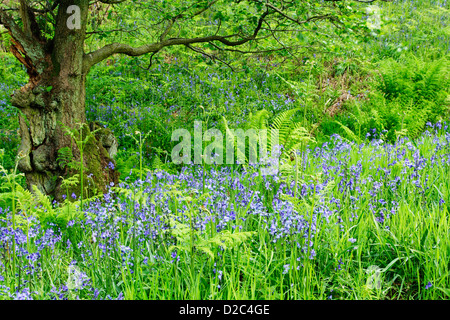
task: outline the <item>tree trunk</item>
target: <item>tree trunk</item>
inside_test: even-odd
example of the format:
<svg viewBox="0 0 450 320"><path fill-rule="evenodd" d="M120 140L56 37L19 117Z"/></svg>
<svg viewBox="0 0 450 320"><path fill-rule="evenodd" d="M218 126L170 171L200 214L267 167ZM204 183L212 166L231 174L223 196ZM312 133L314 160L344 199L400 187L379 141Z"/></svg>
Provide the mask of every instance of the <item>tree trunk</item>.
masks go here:
<svg viewBox="0 0 450 320"><path fill-rule="evenodd" d="M69 136L64 128L77 129L80 124L86 123L85 108L85 95L86 73L83 69L83 51L87 10L86 0L77 0L67 1L63 0L57 18L57 26L53 40L43 44L43 51L33 53L30 49L24 50L21 44L17 42L11 51L26 65L29 76L29 83L15 92L11 100L12 104L20 110L19 121L20 125L21 143L19 150L19 169L25 173L28 186L31 191L34 184L42 193L54 196L56 200L62 200L63 196L68 191L61 186L63 179L80 171L71 168L58 161L58 153L61 149L66 150L70 147L75 161L80 161L80 153L75 142ZM93 187L100 191L105 191L110 182L117 183L118 175L114 170L112 158L117 147L117 142L111 132L104 129L86 144L84 154L84 185L88 186L90 181L90 192L83 190L84 197L92 195ZM70 30L66 25L67 17L66 8L74 2L80 2L83 29ZM74 192L78 197L81 191L79 185L69 189L69 196ZM86 126L83 132L83 140L89 133L90 129Z"/></svg>
<svg viewBox="0 0 450 320"><path fill-rule="evenodd" d="M81 123L86 123L84 103L85 96L85 76L73 76L66 78L55 77L38 86L27 85L14 95L12 100L15 106L19 108L21 112L19 116L20 132L22 141L19 150L19 169L25 174L29 190L35 184L43 194L53 195L57 200L62 200L62 196L68 191L61 187L62 177L66 177L80 172L76 169L71 169L67 164L58 160L58 151L69 146L74 160L80 162L80 153L76 144L67 133L64 128L77 129ZM117 147L117 143L111 133L105 130L100 130L100 134L96 134L85 146L83 161L85 169L84 180L91 182L90 193L85 189L84 197L92 195L93 188L105 192L107 185L111 182L117 183L118 177L114 170L112 157ZM73 192L78 196L80 195L79 186L70 188L69 195ZM89 127L84 127L81 139L85 138L89 133ZM46 88L53 87L48 93ZM90 129L97 129L91 125Z"/></svg>

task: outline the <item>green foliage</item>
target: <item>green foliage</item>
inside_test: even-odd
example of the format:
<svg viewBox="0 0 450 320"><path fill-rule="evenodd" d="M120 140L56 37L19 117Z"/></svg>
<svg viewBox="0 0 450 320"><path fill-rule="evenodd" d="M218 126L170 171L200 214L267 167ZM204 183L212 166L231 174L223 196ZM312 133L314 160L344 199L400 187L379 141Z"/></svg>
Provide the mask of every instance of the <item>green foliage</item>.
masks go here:
<svg viewBox="0 0 450 320"><path fill-rule="evenodd" d="M187 252L194 250L207 254L213 261L217 256L213 253L218 251L218 247L226 250L230 250L237 247L241 244L245 242L256 234L256 232L236 232L232 233L228 229L209 237L197 230L193 230L190 226L179 222L173 217L169 217L168 220L170 228L169 232L177 239L177 245L169 248L170 252L176 249Z"/></svg>
<svg viewBox="0 0 450 320"><path fill-rule="evenodd" d="M66 166L75 167L76 167L76 165L73 161L73 157L72 150L70 147L63 147L58 150L58 155L56 161L61 168L65 168Z"/></svg>
<svg viewBox="0 0 450 320"><path fill-rule="evenodd" d="M307 144L311 142L315 143L315 139L309 134L308 130L304 127L304 123L299 121L294 121L293 118L294 114L300 110L298 109L292 109L283 112L276 116L273 120L270 126L271 130L277 130L279 133L279 144L283 146L283 149L281 155L281 159L286 158L291 155L292 152L296 152L305 148ZM270 141L269 146L272 147L272 141Z"/></svg>
<svg viewBox="0 0 450 320"><path fill-rule="evenodd" d="M433 123L448 118L450 107L450 72L448 58L445 56L436 60L421 59L411 54L407 54L396 60L390 59L380 62L380 75L378 81L365 102L351 101L347 104L345 112L338 114L333 121L338 126L331 130L337 130L344 136L359 143L364 140L367 134L374 138L373 128L375 130L375 137L383 137L391 142L396 140L398 136L405 135L414 138L424 131L428 122Z"/></svg>
<svg viewBox="0 0 450 320"><path fill-rule="evenodd" d="M140 136L138 140L134 135L130 135L136 143L138 147L139 153L139 177L142 182L143 180L143 172L144 174L143 165L143 148L145 141L148 137L151 132L152 131L147 132L144 136L140 131L135 131L135 135L136 135Z"/></svg>
<svg viewBox="0 0 450 320"><path fill-rule="evenodd" d="M79 216L79 212L75 208L79 202L75 203L73 202L67 201L62 205L56 208L52 204L50 198L42 193L36 186L33 186L33 196L28 192L26 199L31 198L31 203L35 205L32 212L38 216L40 222L43 226L47 226L53 224L57 226L62 230L66 229L67 223L72 220Z"/></svg>
<svg viewBox="0 0 450 320"><path fill-rule="evenodd" d="M79 177L80 188L79 195L80 200L81 210L83 210L83 199L85 198L85 194L88 195L90 190L85 190L85 164L84 151L89 141L95 140L95 133L101 129L98 129L91 131L86 123L77 123L78 128L70 128L66 126L62 126L66 133L71 139L71 144L75 143L80 153L80 157L79 161L74 160L70 161L69 166L78 170L79 170L79 174L75 176ZM67 162L71 154L71 150L63 149L62 152L60 148L59 159ZM94 190L95 193L98 190Z"/></svg>
<svg viewBox="0 0 450 320"><path fill-rule="evenodd" d="M348 59L350 60L344 60L344 61L333 66L333 75L336 76L341 76L347 73L347 74L352 75L356 75L360 72L361 72L359 64L353 60Z"/></svg>
<svg viewBox="0 0 450 320"><path fill-rule="evenodd" d="M407 130L408 135L414 138L424 130L427 122L433 123L448 116L450 105L448 100L450 84L450 71L448 58L444 57L434 61L427 61L419 59L412 55L407 55L399 62L390 59L382 63L381 68L381 77L379 88L385 99L378 107L382 122L378 122L375 118L375 125L383 127L387 131L387 135L392 141L395 137L395 130Z"/></svg>
<svg viewBox="0 0 450 320"><path fill-rule="evenodd" d="M13 203L14 215L20 228L28 228L28 224L22 221L25 218L32 216L37 217L42 226L48 227L53 224L60 228L62 230L66 228L68 221L77 217L79 212L75 209L78 202L71 202L67 201L62 205L58 207L54 207L49 197L45 195L34 185L33 188L32 193L13 180L14 173L8 173L3 178L10 182L4 183L2 187L2 193L0 193L0 203L1 205ZM1 171L5 169L0 166Z"/></svg>
<svg viewBox="0 0 450 320"><path fill-rule="evenodd" d="M17 115L18 115L18 110L9 104L10 95L13 89L17 89L22 84L26 83L26 73L23 68L12 55L0 51L0 125L0 149L4 149L4 156L1 161L1 164L7 169L13 169L15 165L15 160L20 142L17 128L19 127Z"/></svg>
<svg viewBox="0 0 450 320"><path fill-rule="evenodd" d="M250 113L248 122L247 123L247 127L253 129L258 129L256 130L263 129L267 129L269 128L268 121L271 117L272 116L270 112L264 109L256 111L253 115L253 113Z"/></svg>
<svg viewBox="0 0 450 320"><path fill-rule="evenodd" d="M397 100L404 105L412 104L413 105L419 105L427 101L436 103L436 109L432 112L437 113L444 111L439 108L449 93L447 91L449 87L450 80L449 75L450 74L448 57L444 57L430 62L420 59L413 55L406 55L400 62L389 59L385 61L381 64L381 71L382 75L379 88L389 102Z"/></svg>
<svg viewBox="0 0 450 320"><path fill-rule="evenodd" d="M138 170L135 169L139 162L139 158L137 154L136 150L125 150L121 149L123 150L118 150L116 157L116 164L115 169L120 173L120 177L122 178L130 176L130 178L134 178Z"/></svg>
<svg viewBox="0 0 450 320"><path fill-rule="evenodd" d="M67 178L59 177L62 179L61 186L61 187L66 189L66 197L69 197L69 190L71 187L75 187L79 185L80 177L80 175L79 174L75 174Z"/></svg>
<svg viewBox="0 0 450 320"><path fill-rule="evenodd" d="M352 140L357 141L355 142L359 143L361 142L361 138L357 135L349 128L345 125L338 121L335 122L340 125L341 129L344 131L345 135L349 137Z"/></svg>
<svg viewBox="0 0 450 320"><path fill-rule="evenodd" d="M222 123L226 137L234 141L235 151L238 156L240 155L248 162L249 147L258 148L254 152L258 155L257 151L265 145L260 145L259 136L259 130L267 130L267 141L266 150L269 154L273 149L273 144L272 137L278 134L278 144L283 146L280 158L284 159L290 156L293 152L297 152L306 146L310 142L315 142L314 138L310 135L308 131L302 126L302 122L296 121L292 118L299 109L293 109L282 112L275 117L269 124L269 120L272 116L267 110L263 109L254 113L250 113L248 119L245 123L243 130L249 131L249 140L254 133L256 136L252 138L258 143L254 147L246 143L244 155L241 155L241 150L238 148L235 136L229 127L227 119L223 116Z"/></svg>
<svg viewBox="0 0 450 320"><path fill-rule="evenodd" d="M156 154L153 158L151 165L152 170L162 170L167 172L171 172L173 168L170 166L170 162L161 160L160 155ZM167 160L167 155L166 158Z"/></svg>

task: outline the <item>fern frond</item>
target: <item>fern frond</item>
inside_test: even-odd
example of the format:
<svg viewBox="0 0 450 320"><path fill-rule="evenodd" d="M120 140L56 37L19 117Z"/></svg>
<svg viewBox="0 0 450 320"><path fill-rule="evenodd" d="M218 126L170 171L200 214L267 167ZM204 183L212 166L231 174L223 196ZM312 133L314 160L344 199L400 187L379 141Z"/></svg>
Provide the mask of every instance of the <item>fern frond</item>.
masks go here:
<svg viewBox="0 0 450 320"><path fill-rule="evenodd" d="M269 119L271 115L269 111L262 109L253 114L250 115L248 124L248 128L255 129L259 130L268 128L268 119Z"/></svg>
<svg viewBox="0 0 450 320"><path fill-rule="evenodd" d="M349 128L340 122L336 120L335 122L341 127L350 139L356 141L358 144L361 143L361 139Z"/></svg>
<svg viewBox="0 0 450 320"><path fill-rule="evenodd" d="M33 185L32 188L34 195L35 193L35 198L37 202L38 203L42 205L43 210L41 208L37 208L38 212L42 213L43 212L47 215L56 215L56 212L53 207L49 198L38 189L36 185Z"/></svg>
<svg viewBox="0 0 450 320"><path fill-rule="evenodd" d="M164 164L161 160L159 156L160 155L155 155L155 157L153 158L151 166L153 170L163 170Z"/></svg>
<svg viewBox="0 0 450 320"><path fill-rule="evenodd" d="M73 156L72 151L70 147L63 147L58 150L58 155L56 161L59 166L64 169L68 164L72 162L73 158Z"/></svg>

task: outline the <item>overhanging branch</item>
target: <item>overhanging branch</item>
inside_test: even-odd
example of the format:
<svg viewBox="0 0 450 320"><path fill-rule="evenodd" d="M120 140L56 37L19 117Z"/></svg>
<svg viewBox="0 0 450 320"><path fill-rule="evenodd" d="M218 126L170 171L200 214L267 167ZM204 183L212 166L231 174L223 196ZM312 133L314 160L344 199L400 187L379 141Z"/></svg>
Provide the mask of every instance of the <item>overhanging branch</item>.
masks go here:
<svg viewBox="0 0 450 320"><path fill-rule="evenodd" d="M139 47L133 47L127 44L119 43L110 44L85 55L83 65L83 72L87 73L92 66L115 54L124 54L130 56L140 56L148 53L157 52L165 47L179 45L183 45L187 46L192 44L212 42L216 41L228 46L239 46L257 38L258 33L262 26L264 19L269 15L269 11L265 11L260 17L252 35L247 37L243 37L239 40L229 40L234 37L239 37L235 34L225 36L213 35L203 37L187 38L172 38L151 44L143 45Z"/></svg>
<svg viewBox="0 0 450 320"><path fill-rule="evenodd" d="M128 0L96 0L98 1L105 4L119 4L124 2Z"/></svg>

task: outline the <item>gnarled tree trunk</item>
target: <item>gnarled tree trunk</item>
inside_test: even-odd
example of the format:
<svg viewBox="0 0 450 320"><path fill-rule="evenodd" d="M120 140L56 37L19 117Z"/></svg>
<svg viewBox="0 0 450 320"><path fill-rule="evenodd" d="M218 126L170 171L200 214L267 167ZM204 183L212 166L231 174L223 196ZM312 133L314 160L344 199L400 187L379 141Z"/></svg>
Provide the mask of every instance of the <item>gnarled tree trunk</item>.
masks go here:
<svg viewBox="0 0 450 320"><path fill-rule="evenodd" d="M29 43L22 33L16 30L10 30L13 40L12 53L26 66L29 77L29 83L14 93L11 100L12 104L20 110L19 118L21 139L19 150L19 169L25 173L28 186L31 191L34 184L43 193L54 196L59 201L67 190L61 187L62 178L79 172L66 166L58 161L58 151L66 147L71 147L74 161L80 161L80 153L76 145L64 128L76 129L81 124L86 122L85 109L85 85L87 72L83 68L85 29L87 13L87 0L61 1L58 13L54 39L50 41L41 40L40 35L30 33L35 43ZM86 144L84 154L84 179L93 186L99 191L105 191L110 182L117 182L119 175L113 171L112 157L117 146L117 142L111 133L102 129L98 135ZM66 8L77 2L81 5L81 29L71 29L67 27L68 14ZM69 192L80 196L79 186L71 188ZM89 132L87 125L83 132L83 139ZM31 25L34 21L27 15L29 21ZM85 189L84 196L89 195Z"/></svg>

